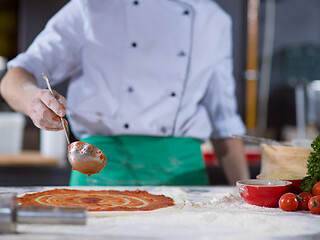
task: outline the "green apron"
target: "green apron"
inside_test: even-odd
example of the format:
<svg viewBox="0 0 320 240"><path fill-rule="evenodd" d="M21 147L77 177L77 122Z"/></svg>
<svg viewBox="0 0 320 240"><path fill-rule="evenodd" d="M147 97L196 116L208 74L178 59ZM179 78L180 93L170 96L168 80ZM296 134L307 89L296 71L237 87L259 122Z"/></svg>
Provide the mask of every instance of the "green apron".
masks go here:
<svg viewBox="0 0 320 240"><path fill-rule="evenodd" d="M111 137L99 136L93 136L81 140L97 147L106 155L107 161L106 167L99 173L89 177L76 171L72 170L70 182L70 186L138 186L147 185L151 186L160 185L208 185L209 181L201 154L200 146L201 142L191 138L163 137L137 136L115 136Z"/></svg>

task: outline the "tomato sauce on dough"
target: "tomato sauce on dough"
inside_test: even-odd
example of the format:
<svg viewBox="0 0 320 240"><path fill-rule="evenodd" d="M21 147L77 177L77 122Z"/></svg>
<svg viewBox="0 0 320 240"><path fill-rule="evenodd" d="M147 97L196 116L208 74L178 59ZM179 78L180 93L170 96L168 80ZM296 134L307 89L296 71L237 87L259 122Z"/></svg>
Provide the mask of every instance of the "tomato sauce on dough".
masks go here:
<svg viewBox="0 0 320 240"><path fill-rule="evenodd" d="M123 191L113 190L99 190L101 191L89 190L61 189L55 189L51 190L27 194L18 198L19 204L27 206L47 206L70 207L84 207L88 209L88 211L149 211L174 205L174 202L172 198L162 195L151 194L146 191L139 190L131 191L127 190Z"/></svg>

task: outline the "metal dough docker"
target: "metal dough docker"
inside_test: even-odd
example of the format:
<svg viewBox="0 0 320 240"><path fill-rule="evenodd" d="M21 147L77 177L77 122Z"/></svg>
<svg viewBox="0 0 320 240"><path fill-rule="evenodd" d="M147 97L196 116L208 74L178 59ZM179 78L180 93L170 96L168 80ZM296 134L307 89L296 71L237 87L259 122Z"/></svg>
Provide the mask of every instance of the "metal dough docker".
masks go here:
<svg viewBox="0 0 320 240"><path fill-rule="evenodd" d="M7 233L16 233L16 227L17 223L26 224L63 224L82 225L86 225L87 209L85 208L55 207L19 206L18 207L18 203L16 193L0 193L0 234Z"/></svg>

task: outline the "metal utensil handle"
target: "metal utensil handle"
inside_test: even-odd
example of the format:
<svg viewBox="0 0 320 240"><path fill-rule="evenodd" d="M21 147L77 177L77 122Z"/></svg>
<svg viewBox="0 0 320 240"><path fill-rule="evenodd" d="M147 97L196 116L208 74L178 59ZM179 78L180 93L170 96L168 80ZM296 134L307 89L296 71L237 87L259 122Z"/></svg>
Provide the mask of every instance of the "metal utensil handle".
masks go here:
<svg viewBox="0 0 320 240"><path fill-rule="evenodd" d="M81 208L59 207L48 207L26 206L18 206L16 210L16 220L18 223L31 224L65 224L84 225L86 224L87 212L86 208Z"/></svg>
<svg viewBox="0 0 320 240"><path fill-rule="evenodd" d="M52 95L55 97L55 96L51 87L50 82L48 76L44 73L42 73L42 75L45 80L47 84L47 86ZM62 117L60 117L61 123L63 127L63 128L66 138L68 145L70 145L70 142L68 134L64 121Z"/></svg>
<svg viewBox="0 0 320 240"><path fill-rule="evenodd" d="M245 135L240 135L232 134L231 137L244 140L245 141L246 141L259 144L264 143L268 145L273 145L286 146L290 146L290 145L278 142L278 141L272 139L268 139L260 137L251 136Z"/></svg>

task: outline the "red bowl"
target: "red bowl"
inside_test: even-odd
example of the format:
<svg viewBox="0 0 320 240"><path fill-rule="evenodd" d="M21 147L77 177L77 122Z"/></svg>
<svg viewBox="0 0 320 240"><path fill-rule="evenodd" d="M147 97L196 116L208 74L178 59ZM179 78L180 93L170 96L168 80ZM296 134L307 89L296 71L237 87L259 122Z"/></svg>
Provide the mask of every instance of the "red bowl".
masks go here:
<svg viewBox="0 0 320 240"><path fill-rule="evenodd" d="M248 180L241 180L236 183L238 189L241 196L248 204L265 207L278 207L278 202L281 196L286 193L290 192L292 183L290 181L286 181L270 179L252 179Z"/></svg>
<svg viewBox="0 0 320 240"><path fill-rule="evenodd" d="M291 191L292 192L296 194L298 194L302 192L301 187L300 189L300 185L303 180L303 178L299 179L275 179L278 180L288 181L292 182ZM261 174L260 174L255 178L260 179L267 179L265 180L271 179L266 176Z"/></svg>

